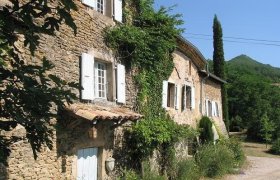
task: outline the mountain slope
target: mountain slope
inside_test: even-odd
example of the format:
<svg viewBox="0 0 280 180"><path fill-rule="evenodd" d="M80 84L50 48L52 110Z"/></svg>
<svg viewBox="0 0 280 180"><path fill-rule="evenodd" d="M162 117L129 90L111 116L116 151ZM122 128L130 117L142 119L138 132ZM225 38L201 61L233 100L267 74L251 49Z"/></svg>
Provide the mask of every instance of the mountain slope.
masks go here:
<svg viewBox="0 0 280 180"><path fill-rule="evenodd" d="M236 73L240 75L246 74L247 75L252 75L261 77L269 80L273 82L280 82L280 68L273 67L269 65L260 63L253 59L248 56L244 55L241 55L234 58L227 62L228 71L229 77L234 73L235 74Z"/></svg>

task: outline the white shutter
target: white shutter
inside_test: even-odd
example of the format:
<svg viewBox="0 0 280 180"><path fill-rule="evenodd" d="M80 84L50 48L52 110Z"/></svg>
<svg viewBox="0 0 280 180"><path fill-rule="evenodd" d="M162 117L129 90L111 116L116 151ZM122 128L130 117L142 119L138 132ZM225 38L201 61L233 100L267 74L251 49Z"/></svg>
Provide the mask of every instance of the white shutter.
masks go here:
<svg viewBox="0 0 280 180"><path fill-rule="evenodd" d="M125 88L126 88L125 85L125 66L121 64L117 64L117 102L122 103L124 104L126 101L125 94L126 96L125 91L126 93Z"/></svg>
<svg viewBox="0 0 280 180"><path fill-rule="evenodd" d="M191 109L195 109L195 87L192 86L191 89Z"/></svg>
<svg viewBox="0 0 280 180"><path fill-rule="evenodd" d="M183 87L183 93L184 91L183 96L183 104L182 102L183 106L183 110L186 110L186 107L187 103L186 105L187 97L186 95L187 91L187 87L185 84Z"/></svg>
<svg viewBox="0 0 280 180"><path fill-rule="evenodd" d="M180 91L180 87L181 86L177 85L175 87L175 94L176 92L175 99L175 109L178 110L179 108L179 99Z"/></svg>
<svg viewBox="0 0 280 180"><path fill-rule="evenodd" d="M205 103L205 110L206 116L209 116L208 107L208 100L206 98Z"/></svg>
<svg viewBox="0 0 280 180"><path fill-rule="evenodd" d="M168 90L168 81L163 81L163 85L162 96L162 106L163 108L167 108L167 102L168 96L167 98Z"/></svg>
<svg viewBox="0 0 280 180"><path fill-rule="evenodd" d="M216 116L216 111L215 108L216 110L215 106L215 102L213 101L211 102L212 106L212 116Z"/></svg>
<svg viewBox="0 0 280 180"><path fill-rule="evenodd" d="M216 110L216 114L218 118L219 116L219 107L217 102L215 102Z"/></svg>
<svg viewBox="0 0 280 180"><path fill-rule="evenodd" d="M93 100L94 98L94 58L93 56L89 54L84 53L82 54L81 65L81 83L83 90L82 88L81 95L81 99L88 100Z"/></svg>
<svg viewBox="0 0 280 180"><path fill-rule="evenodd" d="M96 0L82 0L82 3L93 8L95 8Z"/></svg>
<svg viewBox="0 0 280 180"><path fill-rule="evenodd" d="M122 22L122 0L114 0L114 19L117 21Z"/></svg>
<svg viewBox="0 0 280 180"><path fill-rule="evenodd" d="M78 150L77 170L77 180L83 180L81 179L90 180L97 180L97 148L86 148L88 149L84 149Z"/></svg>

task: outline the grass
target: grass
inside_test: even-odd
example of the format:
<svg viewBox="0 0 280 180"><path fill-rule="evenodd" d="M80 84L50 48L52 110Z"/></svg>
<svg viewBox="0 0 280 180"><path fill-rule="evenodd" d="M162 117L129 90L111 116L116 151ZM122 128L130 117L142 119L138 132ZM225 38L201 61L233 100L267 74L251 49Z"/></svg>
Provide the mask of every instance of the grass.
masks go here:
<svg viewBox="0 0 280 180"><path fill-rule="evenodd" d="M264 157L266 157L279 158L280 156L278 155L274 155L269 152L271 145L268 145L266 148L266 144L257 142L252 142L246 141L246 134L244 133L230 133L230 136L233 136L237 138L241 141L242 147L244 151L246 156Z"/></svg>

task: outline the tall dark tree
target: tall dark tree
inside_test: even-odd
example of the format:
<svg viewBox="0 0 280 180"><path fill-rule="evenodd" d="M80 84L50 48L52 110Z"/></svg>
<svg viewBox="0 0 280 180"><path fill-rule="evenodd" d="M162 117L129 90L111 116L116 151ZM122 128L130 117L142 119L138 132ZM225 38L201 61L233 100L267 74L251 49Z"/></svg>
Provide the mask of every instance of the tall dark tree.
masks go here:
<svg viewBox="0 0 280 180"><path fill-rule="evenodd" d="M215 15L213 23L213 45L214 49L213 56L213 64L214 74L219 77L223 79L227 79L226 78L225 61L224 57L223 42L222 36L223 37L222 29L221 24L216 15ZM223 84L222 87L222 96L223 114L223 118L228 131L229 129L229 123L228 110L228 106L227 89L226 84Z"/></svg>
<svg viewBox="0 0 280 180"><path fill-rule="evenodd" d="M46 58L42 58L41 63L34 64L26 63L28 62L22 54L21 49L29 49L29 54L34 55L40 42L40 38L43 34L48 35L54 35L55 31L59 30L60 25L64 23L72 27L74 33L76 31L76 27L70 13L71 10L78 9L72 0L60 0L56 1L38 0L18 1L20 0L11 0L1 2L0 15L0 133L0 162L5 162L6 158L9 154L9 144L13 142L13 138L6 139L1 132L13 130L18 124L26 129L26 137L30 143L35 157L37 157L36 152L40 151L42 145L47 145L50 149L52 146L52 119L57 116L56 110L64 107L65 102L70 102L75 96L70 89L78 86L74 83L67 83L51 73L49 73L53 66Z"/></svg>

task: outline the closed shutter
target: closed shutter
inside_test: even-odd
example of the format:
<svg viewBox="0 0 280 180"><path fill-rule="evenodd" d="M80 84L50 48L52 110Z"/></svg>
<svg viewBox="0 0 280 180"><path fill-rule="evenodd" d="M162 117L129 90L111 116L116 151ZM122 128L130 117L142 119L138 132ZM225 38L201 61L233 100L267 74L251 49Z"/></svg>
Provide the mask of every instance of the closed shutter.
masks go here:
<svg viewBox="0 0 280 180"><path fill-rule="evenodd" d="M126 95L125 92L126 92L125 89L126 88L125 85L125 66L121 64L117 64L117 102L122 103L124 104L126 100L125 95Z"/></svg>
<svg viewBox="0 0 280 180"><path fill-rule="evenodd" d="M94 58L93 56L89 54L84 53L82 54L81 65L81 83L83 90L82 88L81 95L81 99L86 100L93 100L94 98Z"/></svg>
<svg viewBox="0 0 280 180"><path fill-rule="evenodd" d="M191 109L195 109L195 87L192 86L191 89Z"/></svg>
<svg viewBox="0 0 280 180"><path fill-rule="evenodd" d="M114 0L114 19L117 21L122 22L122 0Z"/></svg>
<svg viewBox="0 0 280 180"><path fill-rule="evenodd" d="M86 5L96 9L95 4L96 6L96 0L82 0L82 3Z"/></svg>
<svg viewBox="0 0 280 180"><path fill-rule="evenodd" d="M162 96L162 106L163 108L167 108L167 102L168 96L167 98L168 92L168 81L163 81L163 85Z"/></svg>
<svg viewBox="0 0 280 180"><path fill-rule="evenodd" d="M175 87L175 109L178 110L179 108L179 101L180 87L181 86L177 85Z"/></svg>
<svg viewBox="0 0 280 180"><path fill-rule="evenodd" d="M84 149L78 150L77 170L77 180L97 180L97 155L98 151L97 148L86 148L88 149Z"/></svg>

